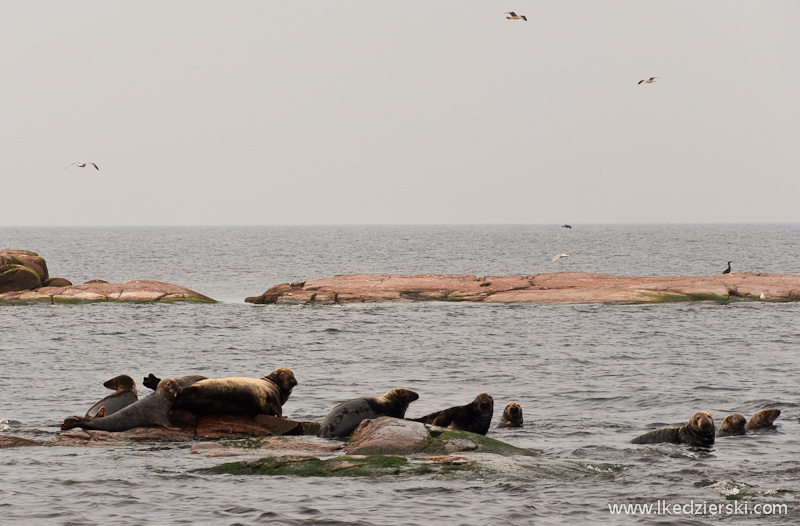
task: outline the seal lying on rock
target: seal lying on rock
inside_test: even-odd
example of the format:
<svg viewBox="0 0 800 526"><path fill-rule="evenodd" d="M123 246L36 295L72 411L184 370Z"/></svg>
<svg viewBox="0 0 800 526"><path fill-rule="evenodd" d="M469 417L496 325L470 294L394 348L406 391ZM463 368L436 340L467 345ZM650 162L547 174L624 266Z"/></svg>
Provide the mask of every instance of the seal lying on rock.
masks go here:
<svg viewBox="0 0 800 526"><path fill-rule="evenodd" d="M288 399L297 382L291 370L284 368L278 368L266 376L258 379L241 377L233 377L217 379L206 379L198 381L183 389L177 398L174 407L184 409L194 413L207 414L253 415L262 414L282 417L282 407Z"/></svg>
<svg viewBox="0 0 800 526"><path fill-rule="evenodd" d="M780 409L772 408L758 411L752 416L745 426L745 430L755 430L772 427L775 420L781 413Z"/></svg>
<svg viewBox="0 0 800 526"><path fill-rule="evenodd" d="M484 435L488 432L493 414L493 399L489 394L481 393L471 403L463 406L458 406L435 412L428 415L410 420L452 429L466 431Z"/></svg>
<svg viewBox="0 0 800 526"><path fill-rule="evenodd" d="M90 418L98 416L109 416L130 405L138 401L138 394L135 382L132 377L125 375L119 375L103 383L105 388L115 390L115 393L107 396L94 404L85 414L83 418ZM104 411L100 411L103 407Z"/></svg>
<svg viewBox="0 0 800 526"><path fill-rule="evenodd" d="M521 406L515 402L511 402L505 406L503 413L499 422L496 427L498 428L517 427L523 427L523 416Z"/></svg>
<svg viewBox="0 0 800 526"><path fill-rule="evenodd" d="M180 377L174 379L180 386L181 388L185 388L199 381L207 379L207 377L199 375L191 375ZM151 373L143 379L143 385L153 390L156 389L161 379Z"/></svg>
<svg viewBox="0 0 800 526"><path fill-rule="evenodd" d="M128 406L109 416L91 418L77 417L68 417L61 425L62 431L78 427L86 429L109 431L125 431L132 428L153 426L172 427L168 418L168 414L176 396L180 391L179 385L172 379L164 379L159 384L157 390L146 397Z"/></svg>
<svg viewBox="0 0 800 526"><path fill-rule="evenodd" d="M403 419L410 403L418 399L418 394L410 390L399 388L394 388L379 397L367 397L348 400L337 405L326 417L323 422L318 436L324 438L341 438L349 436L358 425L364 420L377 418L383 416Z"/></svg>
<svg viewBox="0 0 800 526"><path fill-rule="evenodd" d="M667 442L677 444L685 444L693 446L710 446L714 444L715 438L715 428L713 419L709 413L704 411L698 411L692 416L687 425L662 429L651 432L631 440L633 444L650 444Z"/></svg>

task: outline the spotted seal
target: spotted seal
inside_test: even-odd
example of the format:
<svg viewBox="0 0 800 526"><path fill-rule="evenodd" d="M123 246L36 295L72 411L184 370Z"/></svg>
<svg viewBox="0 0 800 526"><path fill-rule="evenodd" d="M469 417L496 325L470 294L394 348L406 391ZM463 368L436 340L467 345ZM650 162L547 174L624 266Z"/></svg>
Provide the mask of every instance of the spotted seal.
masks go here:
<svg viewBox="0 0 800 526"><path fill-rule="evenodd" d="M485 435L490 427L493 411L493 398L488 393L481 393L472 402L466 405L453 407L432 413L422 417L409 420L442 427Z"/></svg>
<svg viewBox="0 0 800 526"><path fill-rule="evenodd" d="M165 379L160 382L155 392L109 416L91 418L77 417L68 417L61 425L62 431L78 427L86 429L109 431L125 431L132 428L141 427L159 426L171 428L171 424L168 418L168 414L177 395L180 391L180 387L177 382L172 379Z"/></svg>
<svg viewBox="0 0 800 526"><path fill-rule="evenodd" d="M511 402L506 405L500 420L497 425L496 428L519 427L523 427L523 415L521 407L517 402Z"/></svg>
<svg viewBox="0 0 800 526"><path fill-rule="evenodd" d="M693 446L710 446L714 444L715 438L715 427L713 419L709 413L704 411L698 411L692 416L687 425L662 429L654 431L638 437L630 441L634 444L650 444L667 442L677 444L685 444Z"/></svg>
<svg viewBox="0 0 800 526"><path fill-rule="evenodd" d="M282 417L282 407L288 399L297 382L293 373L287 368L279 368L262 378L233 377L217 379L206 379L198 381L183 389L177 398L174 407L202 414L228 414L253 415L262 414Z"/></svg>
<svg viewBox="0 0 800 526"><path fill-rule="evenodd" d="M109 416L130 405L138 401L138 393L135 382L132 377L123 374L115 377L103 383L104 387L115 391L116 392L103 398L90 407L83 418L91 418L99 416Z"/></svg>
<svg viewBox="0 0 800 526"><path fill-rule="evenodd" d="M181 388L185 388L199 381L207 379L207 377L199 375L191 375L175 378L174 378ZM151 373L143 379L143 385L153 390L155 390L161 379Z"/></svg>
<svg viewBox="0 0 800 526"><path fill-rule="evenodd" d="M324 438L343 438L349 436L358 425L364 420L386 416L403 419L410 403L418 399L419 395L413 391L401 388L396 388L388 391L383 395L378 397L367 397L352 399L339 404L331 410L322 423L318 436Z"/></svg>

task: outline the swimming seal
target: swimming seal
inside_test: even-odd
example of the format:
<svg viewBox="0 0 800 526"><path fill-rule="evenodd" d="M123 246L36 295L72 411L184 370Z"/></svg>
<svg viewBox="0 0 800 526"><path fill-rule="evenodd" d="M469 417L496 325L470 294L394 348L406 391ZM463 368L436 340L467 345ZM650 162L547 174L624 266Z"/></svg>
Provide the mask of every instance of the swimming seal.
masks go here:
<svg viewBox="0 0 800 526"><path fill-rule="evenodd" d="M715 428L713 419L709 413L704 411L698 411L692 416L687 425L662 429L651 432L636 438L631 441L634 444L650 444L667 442L677 444L685 444L693 446L710 446L714 444L715 438Z"/></svg>
<svg viewBox="0 0 800 526"><path fill-rule="evenodd" d="M79 427L86 429L109 431L124 431L138 427L160 426L171 428L171 424L168 418L168 414L175 398L181 387L172 379L164 379L159 384L157 390L146 397L128 406L109 416L91 418L77 417L68 417L61 425L61 429L65 430Z"/></svg>
<svg viewBox="0 0 800 526"><path fill-rule="evenodd" d="M84 418L90 418L98 416L109 416L130 405L138 401L138 394L135 382L132 377L125 375L119 375L103 383L106 388L114 390L116 392L105 397L91 406L84 416ZM102 407L105 410L101 411Z"/></svg>
<svg viewBox="0 0 800 526"><path fill-rule="evenodd" d="M721 437L738 435L742 435L746 434L745 426L747 421L743 415L736 413L732 413L725 417L720 426L717 433L717 437Z"/></svg>
<svg viewBox="0 0 800 526"><path fill-rule="evenodd" d="M411 420L428 424L485 435L490 427L493 411L493 399L488 393L481 393L471 403L463 406L458 406L435 412L425 416Z"/></svg>
<svg viewBox="0 0 800 526"><path fill-rule="evenodd" d="M781 413L780 409L772 408L758 411L752 416L745 426L745 430L755 430L772 427L774 421Z"/></svg>
<svg viewBox="0 0 800 526"><path fill-rule="evenodd" d="M523 427L523 416L521 406L515 402L511 402L505 406L503 413L499 422L496 427L498 428L517 427Z"/></svg>
<svg viewBox="0 0 800 526"><path fill-rule="evenodd" d="M226 378L201 380L183 389L177 398L174 407L184 409L194 413L207 414L216 414L253 415L262 414L282 417L282 407L288 399L297 382L291 370L284 368L278 368L265 377L259 378L232 377Z"/></svg>
<svg viewBox="0 0 800 526"><path fill-rule="evenodd" d="M418 399L419 395L415 392L407 389L397 388L388 391L381 397L367 397L352 399L339 404L331 410L322 423L318 436L324 438L341 438L349 436L358 425L364 420L386 416L403 419L410 403Z"/></svg>
<svg viewBox="0 0 800 526"><path fill-rule="evenodd" d="M191 375L175 378L174 379L182 389L202 380L208 379L207 377L199 375ZM153 390L155 390L161 379L151 373L143 379L143 385Z"/></svg>

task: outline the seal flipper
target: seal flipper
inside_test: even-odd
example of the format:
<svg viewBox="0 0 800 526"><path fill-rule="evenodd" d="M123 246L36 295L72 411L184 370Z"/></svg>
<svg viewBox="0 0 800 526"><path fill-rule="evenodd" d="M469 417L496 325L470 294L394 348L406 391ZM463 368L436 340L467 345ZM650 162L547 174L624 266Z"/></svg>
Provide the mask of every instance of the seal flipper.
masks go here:
<svg viewBox="0 0 800 526"><path fill-rule="evenodd" d="M75 428L81 426L84 422L84 418L77 416L67 417L61 425L60 428L62 430L67 430Z"/></svg>
<svg viewBox="0 0 800 526"><path fill-rule="evenodd" d="M95 416L95 418L100 418L105 416L105 406L101 406L99 410L97 412Z"/></svg>
<svg viewBox="0 0 800 526"><path fill-rule="evenodd" d="M155 376L155 375L151 373L143 379L143 385L153 390L156 390L159 383L160 383L161 379Z"/></svg>

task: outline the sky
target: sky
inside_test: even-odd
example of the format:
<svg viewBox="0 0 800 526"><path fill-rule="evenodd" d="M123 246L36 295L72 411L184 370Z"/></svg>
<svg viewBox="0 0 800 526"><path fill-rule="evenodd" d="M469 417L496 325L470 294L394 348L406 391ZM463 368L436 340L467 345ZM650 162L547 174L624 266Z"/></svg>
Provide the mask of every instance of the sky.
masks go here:
<svg viewBox="0 0 800 526"><path fill-rule="evenodd" d="M0 226L171 225L494 224L800 222L800 1L562 0L243 1L4 1L0 24L0 136L4 158L0 170ZM70 167L74 162L95 162L101 169ZM529 20L507 20L504 12L513 10ZM654 84L636 84L655 75Z"/></svg>

